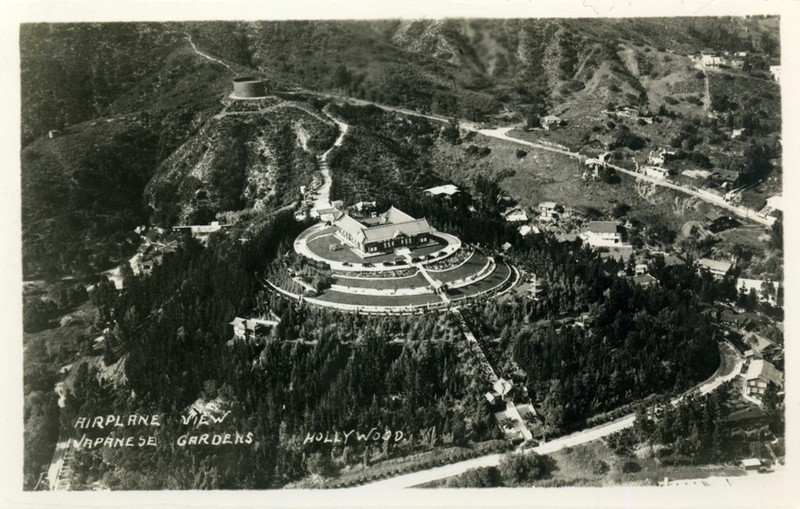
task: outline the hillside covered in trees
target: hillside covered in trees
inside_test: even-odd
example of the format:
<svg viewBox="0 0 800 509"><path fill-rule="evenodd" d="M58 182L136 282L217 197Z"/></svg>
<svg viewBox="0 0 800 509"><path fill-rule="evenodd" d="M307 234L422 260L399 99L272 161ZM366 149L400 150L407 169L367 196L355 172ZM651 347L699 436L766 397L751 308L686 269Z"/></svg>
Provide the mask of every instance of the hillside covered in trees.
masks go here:
<svg viewBox="0 0 800 509"><path fill-rule="evenodd" d="M467 324L485 344L488 358L530 395L550 435L567 432L648 396L678 393L707 378L718 366L716 322L706 307L717 300L736 302L735 272L721 279L658 259L650 269L661 285L642 289L617 274L632 266L546 232L523 237L502 215L511 196L532 201L543 197L523 189L514 169L536 158L525 150L507 151L502 165L489 158L495 148L459 131L459 119L486 123L502 114L527 123L559 107L596 114L610 103L646 109L668 102L652 83L673 71L681 75L674 87L696 87L699 80L676 55L707 46L779 56L775 18L658 20L391 20L364 22L246 22L23 25L20 38L22 65L22 212L23 274L32 289L25 297L25 488L36 486L60 437L103 439L108 431L75 427L81 417L113 414L160 416L161 424L151 430L154 448L77 448L71 468L73 489L259 489L315 485L343 473L357 472L454 448L476 454L503 438L484 396L489 386L454 314L372 317L335 313L285 301L264 290L264 279L280 267L296 236L312 223L293 213L308 188L319 184L320 159L341 132L332 118L347 122L348 132L327 160L333 175L331 199L375 201L381 211L392 205L490 254L508 245L506 259L529 274L537 274L544 290L537 299L515 293L462 310ZM168 231L173 225L216 221L233 225L204 244L185 234L149 273L134 274L127 262L142 239L131 232L140 224ZM760 121L765 132L775 128L775 111L745 111L755 79L723 84L732 124ZM263 76L273 94L249 112L229 110L231 78L245 74ZM232 341L230 321L239 316L272 316L280 323L252 341ZM751 181L771 174L775 151L760 140L751 144L741 161ZM332 93L449 116L447 123L319 97ZM352 430L401 433L402 440L360 440L332 446L306 437ZM705 161L693 148L714 129L694 126L673 139L685 159ZM717 409L690 444L700 444L702 458L713 458ZM631 206L608 198L617 188L602 179L591 192L621 219ZM657 427L636 429L645 439L684 452L689 446ZM241 434L242 444L186 444L185 438L205 433ZM650 141L619 128L613 135L619 150L642 150ZM448 200L422 194L424 188L454 181L465 192ZM227 420L205 427L189 424L196 409L216 409ZM654 227L648 237L669 245L676 232ZM121 291L102 273L120 265ZM513 460L503 467L509 486L518 483ZM141 429L114 430L116 439L139 438ZM602 217L602 211L581 205L587 217ZM701 105L685 100L684 111L700 111ZM669 419L701 412L692 406ZM674 111L662 116L677 123Z"/></svg>

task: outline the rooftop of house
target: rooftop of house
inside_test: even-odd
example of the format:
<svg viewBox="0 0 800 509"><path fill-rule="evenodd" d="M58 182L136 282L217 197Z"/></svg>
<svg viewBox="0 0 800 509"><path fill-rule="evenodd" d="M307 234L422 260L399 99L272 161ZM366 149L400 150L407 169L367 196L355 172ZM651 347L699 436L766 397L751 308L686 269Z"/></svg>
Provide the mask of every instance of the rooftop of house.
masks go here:
<svg viewBox="0 0 800 509"><path fill-rule="evenodd" d="M588 226L587 230L593 233L619 233L620 228L619 224L613 221L591 221Z"/></svg>
<svg viewBox="0 0 800 509"><path fill-rule="evenodd" d="M508 221L527 221L528 217L525 211L517 207L513 207L515 208L510 208L506 210L503 214L504 218Z"/></svg>
<svg viewBox="0 0 800 509"><path fill-rule="evenodd" d="M512 383L502 378L501 378L493 383L492 387L495 392L501 396L504 396L510 392L513 388Z"/></svg>
<svg viewBox="0 0 800 509"><path fill-rule="evenodd" d="M450 196L459 192L460 191L458 187L452 184L443 185L434 187L425 190L425 192L434 196L444 194Z"/></svg>
<svg viewBox="0 0 800 509"><path fill-rule="evenodd" d="M711 271L714 271L724 273L728 272L732 266L731 262L703 258L703 259L698 260L698 266L702 268L706 268Z"/></svg>
<svg viewBox="0 0 800 509"><path fill-rule="evenodd" d="M642 274L633 277L632 279L635 285L636 284L645 286L651 284L658 283L658 280L650 274Z"/></svg>
<svg viewBox="0 0 800 509"><path fill-rule="evenodd" d="M745 343L751 345L755 351L760 353L764 351L770 349L778 347L772 342L760 335L753 332L750 332L743 338Z"/></svg>
<svg viewBox="0 0 800 509"><path fill-rule="evenodd" d="M330 207L332 208L328 208L318 209L318 213L320 218L324 221L334 221L338 219L344 215L339 209Z"/></svg>
<svg viewBox="0 0 800 509"><path fill-rule="evenodd" d="M433 231L426 219L416 219L394 207L390 207L386 212L375 217L363 219L359 221L346 214L337 219L334 224L339 228L349 233L352 237L360 240L372 242L392 239L400 235L411 236Z"/></svg>
<svg viewBox="0 0 800 509"><path fill-rule="evenodd" d="M746 375L746 380L762 379L773 383L779 387L783 387L783 373L770 363L762 359L756 359L751 362Z"/></svg>

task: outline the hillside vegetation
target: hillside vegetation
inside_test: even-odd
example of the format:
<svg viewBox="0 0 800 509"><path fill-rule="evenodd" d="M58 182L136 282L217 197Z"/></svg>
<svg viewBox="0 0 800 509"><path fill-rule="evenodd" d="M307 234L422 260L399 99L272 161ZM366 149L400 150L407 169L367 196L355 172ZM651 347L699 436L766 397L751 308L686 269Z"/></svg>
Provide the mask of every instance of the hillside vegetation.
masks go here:
<svg viewBox="0 0 800 509"><path fill-rule="evenodd" d="M571 122L558 136L585 143L597 135L584 126L609 106L656 110L665 105L676 114L701 116L704 87L687 55L704 47L761 52L762 58L778 59L777 17L613 20L563 19L237 22L22 25L21 34L23 221L27 276L98 270L126 253L95 255L95 244L138 223L149 222L167 226L177 222L210 220L222 213L279 208L299 199L299 186L307 184L322 142L305 148L297 123L311 138L330 139L332 126L296 110L269 111L257 119L244 115L212 120L223 108L233 75L252 74L265 77L271 89L301 88L337 93L464 119L490 121L495 118L530 120L554 111ZM407 140L392 139L373 125L370 132L355 130L331 161L342 177L334 180L333 196L369 196L379 182L364 186L377 166L395 174L396 189L388 194L399 195L408 184L423 185L438 179L425 157L432 139L423 127L409 124ZM738 124L757 122L766 129L780 124L779 113L753 94L765 81L745 75L734 79L711 77L711 88ZM62 139L40 140L50 129L61 129ZM224 66L195 52L191 46L224 62ZM362 173L365 181L357 185L347 175ZM376 145L393 155L375 155ZM91 179L87 188L75 184Z"/></svg>

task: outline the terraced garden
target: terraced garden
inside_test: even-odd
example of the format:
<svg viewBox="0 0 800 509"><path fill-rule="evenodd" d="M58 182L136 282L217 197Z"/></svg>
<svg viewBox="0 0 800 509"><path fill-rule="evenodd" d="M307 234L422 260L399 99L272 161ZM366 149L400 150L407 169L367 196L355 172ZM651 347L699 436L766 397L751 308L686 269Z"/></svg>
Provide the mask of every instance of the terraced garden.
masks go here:
<svg viewBox="0 0 800 509"><path fill-rule="evenodd" d="M328 246L339 241L334 239L335 227L313 226L298 237L294 244L296 254L315 260L318 265L329 265L329 284L315 287L303 288L280 272L273 274L268 286L284 298L298 301L302 299L309 304L361 313L401 313L434 311L448 306L452 303L462 304L467 299L489 296L504 291L517 283L516 272L503 261L496 263L487 255L462 245L459 240L451 235L435 233L436 244L412 248L406 253L394 252L383 254L378 257L344 263L346 250L348 256L357 257L355 253L343 247L332 251ZM377 262L384 258L388 260L402 259L401 267ZM428 257L433 252L436 257Z"/></svg>

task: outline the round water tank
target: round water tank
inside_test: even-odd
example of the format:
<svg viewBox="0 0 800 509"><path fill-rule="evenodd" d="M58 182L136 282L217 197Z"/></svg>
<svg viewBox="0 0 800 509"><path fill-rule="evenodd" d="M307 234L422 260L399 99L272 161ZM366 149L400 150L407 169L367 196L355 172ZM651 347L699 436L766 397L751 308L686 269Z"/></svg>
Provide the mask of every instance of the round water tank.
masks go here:
<svg viewBox="0 0 800 509"><path fill-rule="evenodd" d="M235 97L248 98L262 97L266 95L264 84L262 80L254 77L238 77L233 80L233 94Z"/></svg>

